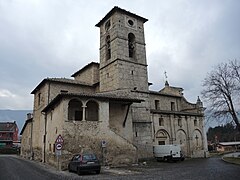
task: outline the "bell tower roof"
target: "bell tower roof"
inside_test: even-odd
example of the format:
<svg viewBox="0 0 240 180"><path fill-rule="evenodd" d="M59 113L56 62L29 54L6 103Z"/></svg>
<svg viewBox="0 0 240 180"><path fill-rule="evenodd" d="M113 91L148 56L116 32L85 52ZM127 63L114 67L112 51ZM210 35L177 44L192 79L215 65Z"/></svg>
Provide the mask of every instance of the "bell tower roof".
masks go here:
<svg viewBox="0 0 240 180"><path fill-rule="evenodd" d="M117 6L116 6L111 10L110 10L102 20L99 20L101 21L94 26L99 27L110 17L110 16L116 12L120 12L127 15L133 16L133 17L142 21L143 21L144 24L147 20L148 22L148 19L147 19L135 14L120 8Z"/></svg>

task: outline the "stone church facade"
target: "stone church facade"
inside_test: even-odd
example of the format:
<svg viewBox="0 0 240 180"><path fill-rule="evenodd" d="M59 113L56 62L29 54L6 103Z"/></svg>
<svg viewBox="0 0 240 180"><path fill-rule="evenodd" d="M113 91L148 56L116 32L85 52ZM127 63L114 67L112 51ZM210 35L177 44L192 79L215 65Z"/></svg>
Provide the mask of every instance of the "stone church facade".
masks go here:
<svg viewBox="0 0 240 180"><path fill-rule="evenodd" d="M152 146L156 144L180 144L183 152L187 157L205 157L207 152L206 143L206 139L203 126L204 124L204 109L199 98L195 104L190 103L183 97L183 88L173 87L166 81L164 88L159 91L153 91L149 90L147 66L144 32L144 24L147 19L115 6L96 26L100 28L100 63L92 62L87 65L72 75L72 78L47 78L42 80L32 92L34 95L34 108L32 121L25 121L32 124L23 127L31 127L31 132L23 132L23 136L30 137L29 144L22 144L21 154L25 157L30 157L53 165L57 164L55 148L55 140L60 133L64 140L60 159L62 167L65 167L72 155L78 152L92 152L96 153L103 163L109 165L131 164L137 162L138 159L152 157Z"/></svg>

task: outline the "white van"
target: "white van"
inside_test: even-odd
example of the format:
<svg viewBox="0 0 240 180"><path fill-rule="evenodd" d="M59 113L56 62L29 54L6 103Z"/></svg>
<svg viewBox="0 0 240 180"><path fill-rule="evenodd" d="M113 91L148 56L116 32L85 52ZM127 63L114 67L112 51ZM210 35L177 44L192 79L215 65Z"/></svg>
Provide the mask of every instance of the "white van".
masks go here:
<svg viewBox="0 0 240 180"><path fill-rule="evenodd" d="M179 160L183 161L184 159L184 157L181 152L181 148L180 145L154 145L153 148L153 153L155 158L159 161L161 160L166 161L181 161Z"/></svg>

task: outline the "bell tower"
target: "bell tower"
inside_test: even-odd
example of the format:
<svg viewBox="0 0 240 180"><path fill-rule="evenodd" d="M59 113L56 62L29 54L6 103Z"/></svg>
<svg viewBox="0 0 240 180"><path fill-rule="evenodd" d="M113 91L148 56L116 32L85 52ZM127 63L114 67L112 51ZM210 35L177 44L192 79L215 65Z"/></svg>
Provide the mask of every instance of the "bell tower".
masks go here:
<svg viewBox="0 0 240 180"><path fill-rule="evenodd" d="M147 19L115 6L111 11L107 13L107 14L96 26L100 28L100 92L114 91L119 90L137 90L147 92L148 90L148 78L146 56L145 44L144 31L144 24L147 20Z"/></svg>

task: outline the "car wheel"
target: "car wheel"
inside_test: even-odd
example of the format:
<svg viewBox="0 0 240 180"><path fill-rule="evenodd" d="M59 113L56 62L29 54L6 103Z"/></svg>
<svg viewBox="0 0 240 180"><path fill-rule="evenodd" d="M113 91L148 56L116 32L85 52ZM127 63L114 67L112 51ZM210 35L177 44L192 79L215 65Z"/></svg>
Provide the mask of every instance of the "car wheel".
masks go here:
<svg viewBox="0 0 240 180"><path fill-rule="evenodd" d="M100 174L100 170L98 170L97 169L96 174Z"/></svg>
<svg viewBox="0 0 240 180"><path fill-rule="evenodd" d="M80 175L81 175L81 171L80 168L77 168L77 174Z"/></svg>
<svg viewBox="0 0 240 180"><path fill-rule="evenodd" d="M71 172L73 171L71 170L69 164L68 167L68 171Z"/></svg>
<svg viewBox="0 0 240 180"><path fill-rule="evenodd" d="M168 159L169 158L165 157L164 156L163 161L168 161Z"/></svg>

